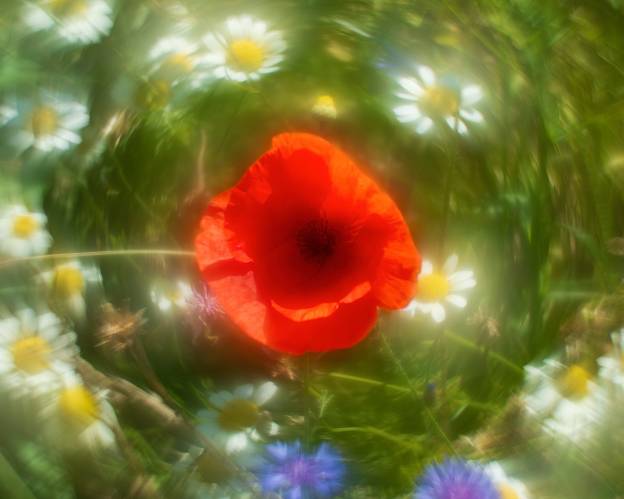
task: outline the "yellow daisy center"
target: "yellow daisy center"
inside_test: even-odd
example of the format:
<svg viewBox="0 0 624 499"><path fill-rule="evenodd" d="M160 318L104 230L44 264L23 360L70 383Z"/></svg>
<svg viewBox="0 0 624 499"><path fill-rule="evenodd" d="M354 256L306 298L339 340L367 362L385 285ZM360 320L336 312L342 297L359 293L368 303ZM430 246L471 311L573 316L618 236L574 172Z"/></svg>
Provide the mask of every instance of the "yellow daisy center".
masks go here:
<svg viewBox="0 0 624 499"><path fill-rule="evenodd" d="M69 422L78 426L84 427L89 425L99 418L100 414L100 410L96 399L92 393L83 386L74 386L62 390L59 396L59 406L62 413L68 420Z"/></svg>
<svg viewBox="0 0 624 499"><path fill-rule="evenodd" d="M436 272L419 277L417 288L417 295L421 300L430 302L437 301L446 297L450 290L450 283L446 275Z"/></svg>
<svg viewBox="0 0 624 499"><path fill-rule="evenodd" d="M589 391L589 382L591 378L591 375L588 370L578 364L574 364L567 368L565 372L561 376L558 381L558 387L561 394L567 398L580 399L588 395Z"/></svg>
<svg viewBox="0 0 624 499"><path fill-rule="evenodd" d="M194 65L194 61L193 57L189 54L184 52L180 52L169 55L165 60L164 64L166 67L186 73L190 73L193 69Z"/></svg>
<svg viewBox="0 0 624 499"><path fill-rule="evenodd" d="M19 238L25 239L31 237L38 228L38 223L34 216L30 214L19 214L13 219L12 230L13 235Z"/></svg>
<svg viewBox="0 0 624 499"><path fill-rule="evenodd" d="M317 97L316 104L318 106L331 107L331 108L335 107L334 99L329 95L321 95Z"/></svg>
<svg viewBox="0 0 624 499"><path fill-rule="evenodd" d="M222 459L209 452L204 452L199 458L197 462L197 468L203 480L208 483L217 483L222 482L230 476L232 472L231 467Z"/></svg>
<svg viewBox="0 0 624 499"><path fill-rule="evenodd" d="M50 106L40 106L33 111L30 120L33 136L38 137L52 134L54 132L58 129L59 121L59 117L57 111Z"/></svg>
<svg viewBox="0 0 624 499"><path fill-rule="evenodd" d="M450 116L458 113L460 104L459 98L456 92L444 86L431 86L426 89L423 100L429 112L441 116Z"/></svg>
<svg viewBox="0 0 624 499"><path fill-rule="evenodd" d="M336 117L336 108L334 99L329 95L321 95L317 97L313 109L317 113L332 117Z"/></svg>
<svg viewBox="0 0 624 499"><path fill-rule="evenodd" d="M222 408L218 417L218 423L221 428L228 431L239 431L254 426L257 422L260 414L259 407L254 403L248 400L240 399L235 399L226 403Z"/></svg>
<svg viewBox="0 0 624 499"><path fill-rule="evenodd" d="M156 79L158 80L153 80L140 87L137 93L137 100L143 105L150 108L162 108L169 102L172 93L171 84L167 81L163 79Z"/></svg>
<svg viewBox="0 0 624 499"><path fill-rule="evenodd" d="M15 367L19 370L31 374L35 374L44 370L50 366L49 358L52 350L48 342L44 339L38 336L30 336L21 339L12 344L10 349Z"/></svg>
<svg viewBox="0 0 624 499"><path fill-rule="evenodd" d="M54 15L61 16L66 16L79 15L83 14L87 11L88 7L88 3L84 0L50 0L48 5L51 11Z"/></svg>
<svg viewBox="0 0 624 499"><path fill-rule="evenodd" d="M500 496L501 499L520 499L520 498L518 494L512 487L507 484L503 484L498 486L498 489Z"/></svg>
<svg viewBox="0 0 624 499"><path fill-rule="evenodd" d="M61 298L67 298L82 293L85 287L85 281L82 272L76 267L68 265L62 265L55 269L52 283L52 287L54 294Z"/></svg>
<svg viewBox="0 0 624 499"><path fill-rule="evenodd" d="M250 39L239 39L231 42L228 48L228 64L234 68L241 71L250 73L258 70L262 65L266 57L265 49L258 43Z"/></svg>
<svg viewBox="0 0 624 499"><path fill-rule="evenodd" d="M165 292L164 295L169 301L175 304L178 304L183 300L183 296L182 292L178 289L170 289Z"/></svg>

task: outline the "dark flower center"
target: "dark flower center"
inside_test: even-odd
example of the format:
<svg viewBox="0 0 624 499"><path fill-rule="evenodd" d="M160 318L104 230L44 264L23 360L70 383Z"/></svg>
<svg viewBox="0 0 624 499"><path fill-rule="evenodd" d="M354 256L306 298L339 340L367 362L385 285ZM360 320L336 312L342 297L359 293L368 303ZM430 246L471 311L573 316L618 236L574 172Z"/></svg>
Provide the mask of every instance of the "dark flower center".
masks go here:
<svg viewBox="0 0 624 499"><path fill-rule="evenodd" d="M287 472L291 483L294 486L306 486L313 485L315 481L315 476L316 472L314 464L311 459L304 456L302 456L291 462L290 468Z"/></svg>
<svg viewBox="0 0 624 499"><path fill-rule="evenodd" d="M301 254L305 259L318 264L323 264L334 252L337 243L336 230L332 228L327 220L323 218L318 218L307 222L300 227L296 234L296 238L299 250Z"/></svg>
<svg viewBox="0 0 624 499"><path fill-rule="evenodd" d="M219 426L226 431L240 431L253 426L257 423L260 414L258 406L254 403L248 400L240 399L233 399L225 404L221 409L218 419Z"/></svg>

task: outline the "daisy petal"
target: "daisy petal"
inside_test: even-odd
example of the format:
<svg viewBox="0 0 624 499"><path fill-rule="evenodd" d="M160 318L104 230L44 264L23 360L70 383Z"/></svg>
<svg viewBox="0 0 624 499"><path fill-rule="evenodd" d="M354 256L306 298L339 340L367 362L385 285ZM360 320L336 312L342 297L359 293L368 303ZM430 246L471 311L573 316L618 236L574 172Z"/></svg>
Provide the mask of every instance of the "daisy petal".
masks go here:
<svg viewBox="0 0 624 499"><path fill-rule="evenodd" d="M228 454L238 453L246 448L248 443L248 438L246 434L242 432L233 435L229 437L226 443L225 449Z"/></svg>
<svg viewBox="0 0 624 499"><path fill-rule="evenodd" d="M476 286L476 281L473 277L472 279L468 279L455 284L454 283L452 287L453 291L461 291L463 290L470 289Z"/></svg>
<svg viewBox="0 0 624 499"><path fill-rule="evenodd" d="M449 276L449 280L453 283L459 283L474 278L474 272L470 270L461 270L463 271L458 271L453 273Z"/></svg>
<svg viewBox="0 0 624 499"><path fill-rule="evenodd" d="M236 39L239 38L243 38L245 34L242 26L240 18L233 17L235 18L230 18L226 20L226 26L231 36Z"/></svg>
<svg viewBox="0 0 624 499"><path fill-rule="evenodd" d="M441 323L446 317L446 312L444 308L441 304L437 303L432 306L431 311L431 316L436 323Z"/></svg>
<svg viewBox="0 0 624 499"><path fill-rule="evenodd" d="M397 80L399 84L413 96L417 98L421 96L424 92L422 85L418 81L413 78L402 77Z"/></svg>
<svg viewBox="0 0 624 499"><path fill-rule="evenodd" d="M415 129L418 134L423 134L430 130L431 129L433 125L433 121L431 118L427 117L421 117L418 121Z"/></svg>
<svg viewBox="0 0 624 499"><path fill-rule="evenodd" d="M262 384L257 388L254 394L254 398L256 403L260 406L264 405L267 402L274 396L277 391L277 387L275 383L269 381Z"/></svg>
<svg viewBox="0 0 624 499"><path fill-rule="evenodd" d="M461 92L461 102L463 106L470 106L476 103L482 99L483 93L481 89L478 85L469 85L471 86L464 87Z"/></svg>
<svg viewBox="0 0 624 499"><path fill-rule="evenodd" d="M464 119L468 121L476 123L480 123L484 121L482 113L475 109L461 109L460 112L460 116Z"/></svg>
<svg viewBox="0 0 624 499"><path fill-rule="evenodd" d="M468 133L468 129L466 125L463 121L459 120L457 120L456 131L461 135L465 135Z"/></svg>
<svg viewBox="0 0 624 499"><path fill-rule="evenodd" d="M209 396L209 400L211 404L219 408L223 406L227 402L232 399L232 394L226 391L220 391Z"/></svg>
<svg viewBox="0 0 624 499"><path fill-rule="evenodd" d="M459 308L463 308L465 307L467 303L467 299L462 296L454 294L450 295L449 294L446 298L447 301L452 304Z"/></svg>
<svg viewBox="0 0 624 499"><path fill-rule="evenodd" d="M405 105L402 105L394 108L394 113L401 119L411 121L421 116L421 112L417 106L413 104L409 104Z"/></svg>
<svg viewBox="0 0 624 499"><path fill-rule="evenodd" d="M455 270L457 266L458 260L458 256L455 254L451 254L453 255L449 256L445 263L443 267L443 270L446 275L451 275Z"/></svg>
<svg viewBox="0 0 624 499"><path fill-rule="evenodd" d="M433 271L433 265L431 261L429 260L423 260L422 262L421 271L419 275L419 276L423 276L431 274Z"/></svg>
<svg viewBox="0 0 624 499"><path fill-rule="evenodd" d="M431 68L427 66L422 65L418 67L418 73L421 79L426 86L431 86L435 85L436 81L435 74Z"/></svg>
<svg viewBox="0 0 624 499"><path fill-rule="evenodd" d="M247 384L239 386L233 391L235 398L244 399L251 399L251 398L253 394L253 386L250 384Z"/></svg>

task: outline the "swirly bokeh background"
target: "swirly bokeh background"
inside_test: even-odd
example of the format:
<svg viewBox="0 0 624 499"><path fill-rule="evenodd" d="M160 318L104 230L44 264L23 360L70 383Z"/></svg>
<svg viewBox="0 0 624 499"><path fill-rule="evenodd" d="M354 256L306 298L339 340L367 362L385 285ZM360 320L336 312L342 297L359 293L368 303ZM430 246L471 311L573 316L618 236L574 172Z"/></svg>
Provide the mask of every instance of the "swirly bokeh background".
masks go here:
<svg viewBox="0 0 624 499"><path fill-rule="evenodd" d="M624 246L624 3L620 0L352 0L330 1L4 0L0 12L0 488L3 497L47 498L162 497L313 497L442 499L613 498L624 495L624 360L624 297L622 285ZM346 152L397 201L424 260L413 300L402 310L383 313L371 335L351 349L293 357L260 346L235 328L195 268L193 242L202 212L212 197L233 185L279 133L296 131L318 134Z"/></svg>

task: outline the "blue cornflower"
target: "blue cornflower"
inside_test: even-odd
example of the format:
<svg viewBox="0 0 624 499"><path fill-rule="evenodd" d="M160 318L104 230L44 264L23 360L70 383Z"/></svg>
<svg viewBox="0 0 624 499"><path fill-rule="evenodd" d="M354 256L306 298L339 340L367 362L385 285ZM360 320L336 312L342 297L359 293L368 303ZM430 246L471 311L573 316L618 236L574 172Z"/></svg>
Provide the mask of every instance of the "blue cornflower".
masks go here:
<svg viewBox="0 0 624 499"><path fill-rule="evenodd" d="M483 469L477 465L461 459L447 459L442 463L428 466L425 470L414 493L413 499L501 499L500 495L492 481Z"/></svg>
<svg viewBox="0 0 624 499"><path fill-rule="evenodd" d="M264 462L259 469L258 476L264 493L278 493L285 499L307 499L332 497L338 493L343 487L346 468L340 453L329 444L323 443L312 453L305 453L302 449L301 443L297 441L292 443L281 443L270 444L265 447L266 452Z"/></svg>

